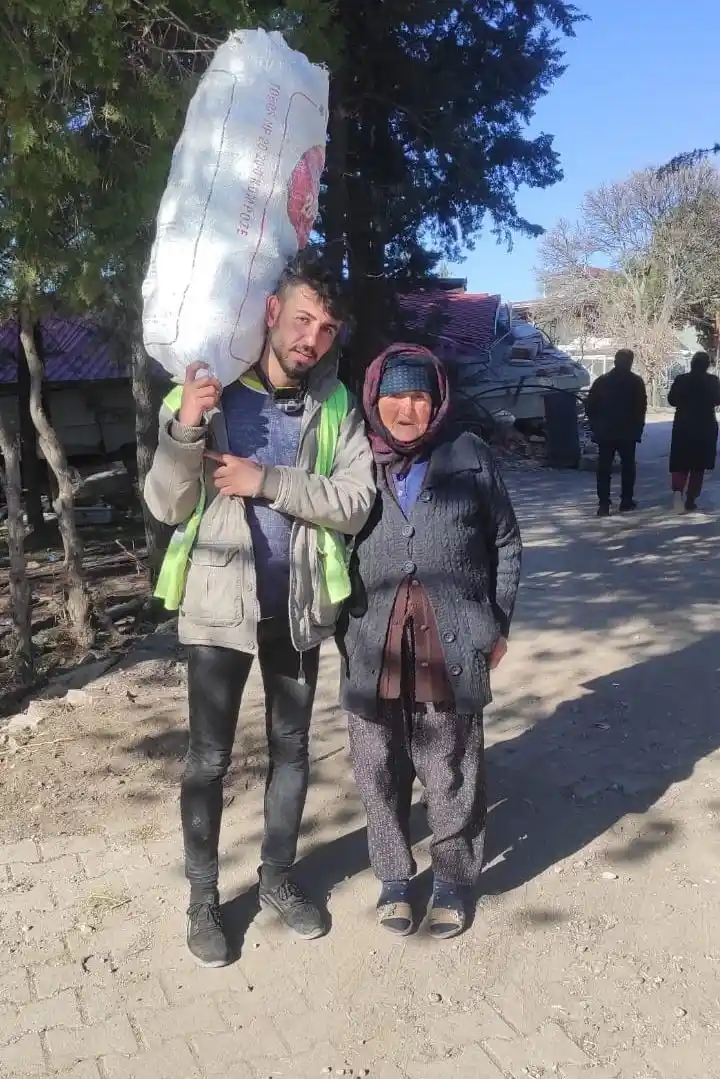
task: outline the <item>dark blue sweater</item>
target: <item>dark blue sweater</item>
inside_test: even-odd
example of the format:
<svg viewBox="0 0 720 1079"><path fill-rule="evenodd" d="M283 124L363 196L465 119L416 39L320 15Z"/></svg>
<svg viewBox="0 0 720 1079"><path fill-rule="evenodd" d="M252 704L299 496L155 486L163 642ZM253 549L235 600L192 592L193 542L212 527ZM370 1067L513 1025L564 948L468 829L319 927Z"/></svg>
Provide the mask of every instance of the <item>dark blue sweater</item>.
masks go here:
<svg viewBox="0 0 720 1079"><path fill-rule="evenodd" d="M265 465L294 467L297 461L302 415L289 414L276 407L268 393L252 380L251 384L240 380L227 387L221 395L230 453ZM275 510L262 500L246 499L247 518L253 541L255 567L261 619L288 614L290 561L290 543L293 520L289 517Z"/></svg>

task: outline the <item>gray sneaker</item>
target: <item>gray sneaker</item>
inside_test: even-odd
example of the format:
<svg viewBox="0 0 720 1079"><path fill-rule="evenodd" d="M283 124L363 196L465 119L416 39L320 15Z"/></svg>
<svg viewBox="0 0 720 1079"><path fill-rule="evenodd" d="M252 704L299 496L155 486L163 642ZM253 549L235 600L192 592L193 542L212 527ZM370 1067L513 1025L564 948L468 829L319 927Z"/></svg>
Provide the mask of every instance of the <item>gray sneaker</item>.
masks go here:
<svg viewBox="0 0 720 1079"><path fill-rule="evenodd" d="M274 911L290 929L304 939L311 940L324 936L327 932L327 925L325 917L318 907L310 900L297 883L287 876L280 884L269 886L260 882L258 894L261 908Z"/></svg>
<svg viewBox="0 0 720 1079"><path fill-rule="evenodd" d="M187 946L197 963L205 967L216 968L224 967L230 963L230 950L218 901L193 903L187 910Z"/></svg>

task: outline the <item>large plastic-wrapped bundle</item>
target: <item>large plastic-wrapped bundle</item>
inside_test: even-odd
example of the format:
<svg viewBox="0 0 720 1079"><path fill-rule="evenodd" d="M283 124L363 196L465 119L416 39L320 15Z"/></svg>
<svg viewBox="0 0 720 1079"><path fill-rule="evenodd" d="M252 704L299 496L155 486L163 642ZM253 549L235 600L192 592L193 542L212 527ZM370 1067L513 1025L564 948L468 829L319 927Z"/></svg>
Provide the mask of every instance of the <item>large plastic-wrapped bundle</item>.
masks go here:
<svg viewBox="0 0 720 1079"><path fill-rule="evenodd" d="M264 342L266 302L287 260L307 244L316 217L321 174L324 167L328 104L328 73L288 46L280 33L255 30L235 33L219 48L190 103L184 129L174 153L168 182L158 213L156 237L143 290L144 306L143 326L146 350L172 375L182 380L187 364L202 360L226 386L256 362Z"/></svg>

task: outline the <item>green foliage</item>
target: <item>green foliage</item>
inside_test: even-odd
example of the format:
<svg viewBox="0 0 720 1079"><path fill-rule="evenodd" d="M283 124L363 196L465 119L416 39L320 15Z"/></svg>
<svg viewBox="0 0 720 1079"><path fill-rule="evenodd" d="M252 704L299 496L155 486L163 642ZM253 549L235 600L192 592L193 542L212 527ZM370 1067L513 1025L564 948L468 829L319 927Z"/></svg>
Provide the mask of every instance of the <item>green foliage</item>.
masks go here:
<svg viewBox="0 0 720 1079"><path fill-rule="evenodd" d="M327 63L333 75L331 139L321 225L327 239L347 254L347 266L356 283L382 272L422 277L443 257L456 259L487 219L506 241L514 231L537 235L540 228L517 213L515 195L519 185L547 186L562 177L550 135L525 138L525 126L536 104L562 71L561 38L573 34L580 17L573 5L559 0L287 0L283 3L249 0L102 0L5 0L0 17L0 304L30 299L37 310L47 304L86 309L108 304L136 311L157 208L190 96L216 45L234 29L252 25L280 30L313 60Z"/></svg>
<svg viewBox="0 0 720 1079"><path fill-rule="evenodd" d="M166 180L172 151L181 130L189 99L216 46L235 28L264 25L271 29L285 20L289 39L315 57L332 53L332 4L324 0L291 0L283 6L240 0L208 0L200 9L189 0L106 0L100 5L79 0L9 0L0 16L0 265L4 273L0 301L13 305L21 298L32 300L36 310L48 305L85 309L108 303L137 305L157 208Z"/></svg>
<svg viewBox="0 0 720 1079"><path fill-rule="evenodd" d="M680 206L670 214L655 238L654 248L661 256L674 237L679 237L678 246L682 253L682 264L687 283L686 289L687 299L678 321L679 325L691 324L696 329L701 345L711 353L717 354L720 343L718 332L720 328L720 174L708 166L696 165L695 169L705 168L707 177L706 187L695 198Z"/></svg>
<svg viewBox="0 0 720 1079"><path fill-rule="evenodd" d="M527 139L524 130L537 102L563 71L560 38L573 35L580 17L574 5L558 1L512 0L338 0L338 15L346 36L346 47L333 92L335 114L341 114L346 152L343 171L346 183L343 237L340 232L331 175L324 210L324 223L332 242L346 242L351 275L355 266L358 275L398 269L411 254L432 246L443 257L457 259L488 218L499 237L508 240L514 231L536 236L542 230L518 214L514 196L519 186L546 187L563 177L549 134Z"/></svg>
<svg viewBox="0 0 720 1079"><path fill-rule="evenodd" d="M716 143L710 147L697 149L679 154L659 170L661 175L669 172L673 172L695 166L705 161L710 157L720 154L720 143Z"/></svg>

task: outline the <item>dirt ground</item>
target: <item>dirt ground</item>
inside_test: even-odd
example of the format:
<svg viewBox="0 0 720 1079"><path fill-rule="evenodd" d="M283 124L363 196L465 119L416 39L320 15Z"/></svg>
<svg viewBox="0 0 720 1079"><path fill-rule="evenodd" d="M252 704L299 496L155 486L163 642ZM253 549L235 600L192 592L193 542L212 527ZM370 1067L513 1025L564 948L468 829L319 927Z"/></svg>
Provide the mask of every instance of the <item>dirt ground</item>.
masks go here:
<svg viewBox="0 0 720 1079"><path fill-rule="evenodd" d="M32 834L41 837L104 827L108 818L118 819L146 834L152 830L153 807L158 803L162 818L167 811L166 802L175 795L186 743L186 682L182 648L178 646L174 621L136 642L127 656L120 652L91 661L54 680L29 706L33 718L42 717L36 730L9 730L0 726L0 765L5 777L0 792L0 841L9 842ZM258 705L251 709L251 732L239 736L232 785L249 786L262 775L261 740L253 735L260 712Z"/></svg>
<svg viewBox="0 0 720 1079"><path fill-rule="evenodd" d="M298 871L315 893L328 896L333 932L315 945L297 944L256 913L252 890L262 824L263 712L257 680L244 705L226 804L222 849L224 900L240 958L227 972L197 971L188 961L183 942L184 900L176 804L186 716L183 658L169 626L149 634L111 669L85 668L33 707L33 730L0 732L0 1077L61 1076L89 1079L231 1076L235 1079L312 1079L324 1073L385 1079L720 1079L717 1048L720 1031L720 793L720 615L717 555L720 524L718 484L708 485L703 516L672 517L666 475L667 426L660 416L642 449L637 516L595 520L592 475L518 470L508 475L526 540L525 572L510 652L494 683L495 700L487 716L487 763L491 798L487 858L475 922L463 939L439 948L421 932L400 944L378 930L372 917L378 889L368 867L364 821L347 762L344 721L337 708L337 661L329 647L324 655L314 726L313 770ZM429 897L427 820L419 803L413 819L420 866L418 905Z"/></svg>
<svg viewBox="0 0 720 1079"><path fill-rule="evenodd" d="M137 611L124 613L119 608L148 597L149 591L144 573L145 543L142 521L138 514L108 526L85 527L80 530L85 550L84 562L90 587L105 609L116 613L115 624L119 639L111 642L107 634L100 632L96 645L96 655L124 649L133 641L137 627ZM39 684L75 666L77 659L72 641L66 628L63 607L62 570L63 552L59 537L50 532L44 543L31 545L27 553L28 576L33 596L33 641L36 651L36 672ZM0 535L0 717L12 713L16 700L16 687L10 660L4 646L9 641L10 613L6 538Z"/></svg>

